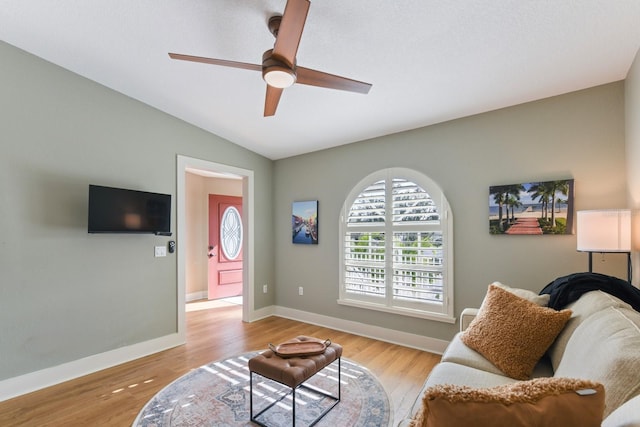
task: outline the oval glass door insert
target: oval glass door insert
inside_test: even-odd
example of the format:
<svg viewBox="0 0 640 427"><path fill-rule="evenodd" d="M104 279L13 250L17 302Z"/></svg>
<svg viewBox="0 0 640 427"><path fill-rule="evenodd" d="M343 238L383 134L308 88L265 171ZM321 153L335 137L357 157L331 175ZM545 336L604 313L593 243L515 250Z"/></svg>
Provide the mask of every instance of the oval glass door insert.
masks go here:
<svg viewBox="0 0 640 427"><path fill-rule="evenodd" d="M221 248L226 258L230 260L236 259L240 254L242 247L243 234L242 223L240 214L236 208L232 206L226 208L222 216L220 223L220 240Z"/></svg>

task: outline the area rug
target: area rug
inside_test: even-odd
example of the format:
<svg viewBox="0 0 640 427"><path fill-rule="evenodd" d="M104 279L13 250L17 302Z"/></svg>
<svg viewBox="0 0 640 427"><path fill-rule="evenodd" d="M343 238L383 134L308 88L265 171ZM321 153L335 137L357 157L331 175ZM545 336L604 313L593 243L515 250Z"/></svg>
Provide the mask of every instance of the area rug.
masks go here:
<svg viewBox="0 0 640 427"><path fill-rule="evenodd" d="M253 426L249 413L249 379L248 360L260 352L252 352L205 365L186 374L164 388L149 401L134 420L133 427L205 426L226 427ZM393 419L389 399L382 385L367 369L343 357L341 363L341 401L319 421L315 426L385 427L391 425ZM331 404L332 400L305 388L296 393L296 425L304 426L327 406ZM254 414L284 394L287 388L254 374ZM266 412L270 426L280 427L291 426L291 401L290 396ZM338 365L336 361L310 379L313 386L337 394L337 377Z"/></svg>

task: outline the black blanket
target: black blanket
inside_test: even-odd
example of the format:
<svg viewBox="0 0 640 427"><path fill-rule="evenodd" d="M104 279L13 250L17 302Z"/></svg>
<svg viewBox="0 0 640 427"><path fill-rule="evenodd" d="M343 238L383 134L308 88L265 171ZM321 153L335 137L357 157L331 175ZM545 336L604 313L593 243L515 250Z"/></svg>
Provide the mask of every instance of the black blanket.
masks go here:
<svg viewBox="0 0 640 427"><path fill-rule="evenodd" d="M595 273L577 273L558 278L553 281L540 291L540 294L550 294L550 300L548 306L558 310L563 308L568 304L576 300L583 294L590 291L599 290L610 294L624 301L632 306L635 310L640 312L640 290L626 281L611 276Z"/></svg>

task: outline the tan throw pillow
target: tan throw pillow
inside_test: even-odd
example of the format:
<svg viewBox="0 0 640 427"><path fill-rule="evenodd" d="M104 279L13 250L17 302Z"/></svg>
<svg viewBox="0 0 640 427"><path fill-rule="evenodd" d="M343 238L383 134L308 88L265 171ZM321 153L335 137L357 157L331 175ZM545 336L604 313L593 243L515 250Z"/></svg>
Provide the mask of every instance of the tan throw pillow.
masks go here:
<svg viewBox="0 0 640 427"><path fill-rule="evenodd" d="M480 389L462 386L444 384L428 388L423 396L422 407L410 423L410 427L537 427L564 427L568 426L599 427L602 421L604 408L604 388L600 383L584 380L549 377L520 382L512 384Z"/></svg>
<svg viewBox="0 0 640 427"><path fill-rule="evenodd" d="M508 376L517 379L524 380L529 378L536 364L544 354L571 316L571 310L557 311L553 309L539 306L492 284L489 288L483 304L477 316L461 335L461 339L467 346L481 354Z"/></svg>
<svg viewBox="0 0 640 427"><path fill-rule="evenodd" d="M550 294L545 294L539 295L532 291L525 289L511 287L496 281L496 282L491 283L518 296L536 304L540 306L547 306L549 302L550 298Z"/></svg>

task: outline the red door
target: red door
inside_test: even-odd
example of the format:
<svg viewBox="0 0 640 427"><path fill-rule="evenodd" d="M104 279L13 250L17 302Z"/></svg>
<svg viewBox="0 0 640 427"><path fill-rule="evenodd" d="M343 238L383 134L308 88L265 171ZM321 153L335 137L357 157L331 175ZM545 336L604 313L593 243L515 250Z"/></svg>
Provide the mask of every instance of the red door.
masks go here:
<svg viewBox="0 0 640 427"><path fill-rule="evenodd" d="M243 254L242 247L243 236L242 219L242 197L213 195L209 194L209 243L208 284L208 299L216 299L242 295L242 277L243 269L242 258Z"/></svg>

